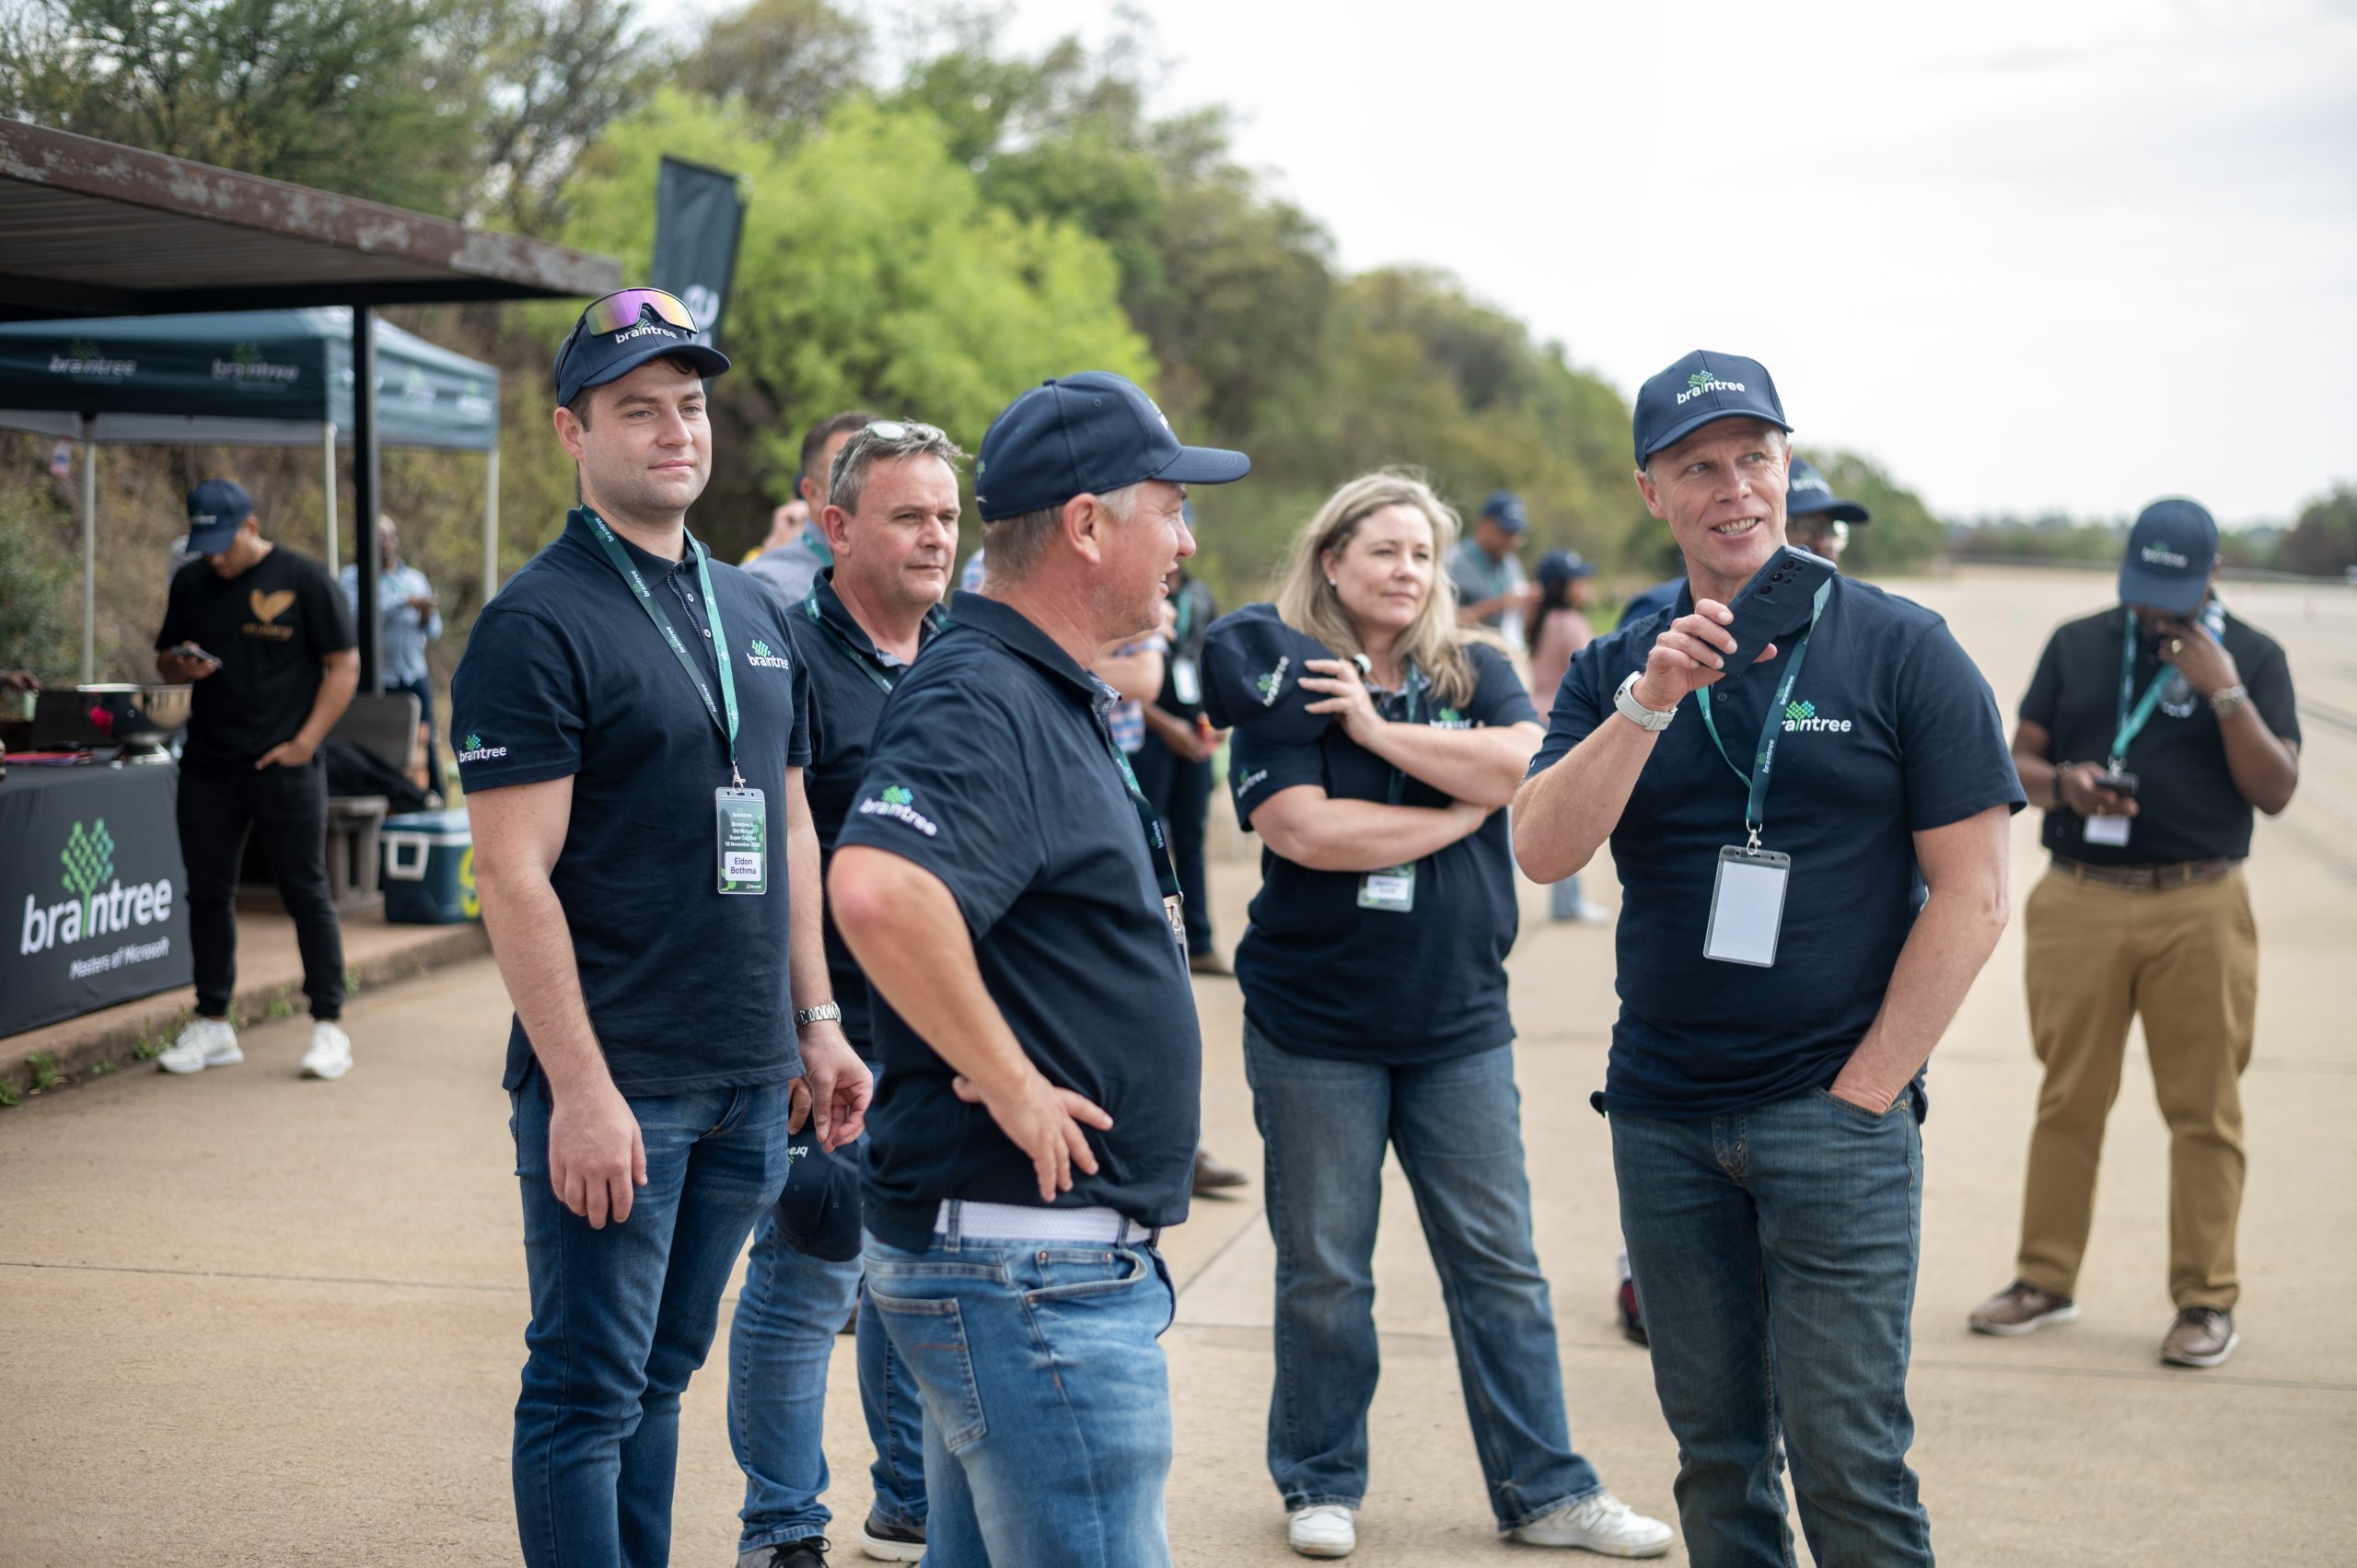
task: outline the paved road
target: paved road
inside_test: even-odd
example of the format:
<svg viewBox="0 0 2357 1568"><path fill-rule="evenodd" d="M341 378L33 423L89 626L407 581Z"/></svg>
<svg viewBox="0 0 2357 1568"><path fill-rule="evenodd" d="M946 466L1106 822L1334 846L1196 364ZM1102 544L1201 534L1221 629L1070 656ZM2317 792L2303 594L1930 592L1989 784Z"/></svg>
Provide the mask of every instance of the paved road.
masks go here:
<svg viewBox="0 0 2357 1568"><path fill-rule="evenodd" d="M0 1564L470 1564L513 1561L505 1453L525 1307L505 1103L494 1086L506 1004L487 961L360 998L350 1017L361 1065L340 1085L298 1082L299 1024L250 1030L247 1066L183 1081L141 1072L0 1115ZM2007 1277L2035 1075L2025 1041L2018 936L2008 937L1936 1060L1912 1396L1922 1432L1916 1453L1944 1557L1954 1563L2315 1563L2352 1561L2340 1509L2357 1439L2357 592L2239 587L2233 602L2290 645L2310 732L2301 799L2258 835L2250 874L2266 956L2258 1049L2246 1086L2253 1150L2244 1231L2244 1350L2218 1372L2165 1370L2153 1354L2165 1322L2164 1141L2139 1051L2116 1112L2080 1324L2016 1342L1965 1333L1965 1309ZM1540 1251L1552 1277L1577 1438L1617 1492L1647 1511L1668 1514L1675 1452L1652 1402L1645 1354L1618 1340L1608 1304L1617 1237L1605 1131L1584 1099L1599 1078L1610 1011L1609 934L1538 920L1512 961ZM1169 1498L1181 1564L1291 1563L1261 1463L1271 1254L1254 1187L1241 1201L1206 1204L1168 1243L1184 1288L1171 1352L1180 1458ZM1433 1273L1395 1172L1377 1259L1387 1376L1374 1412L1375 1477L1357 1562L1422 1567L1537 1560L1491 1536ZM2106 597L2100 576L1982 573L1905 587L1947 613L2010 707L2049 625ZM737 1485L725 1444L721 1378L708 1372L687 1399L675 1561L720 1568L732 1562ZM1230 1159L1256 1162L1233 987L1203 984L1208 1141ZM868 1501L856 1410L838 1399L829 1424L839 1516L854 1521ZM1243 863L1216 870L1219 929L1232 938L1254 875ZM2034 817L2015 823L2016 899L2038 873Z"/></svg>

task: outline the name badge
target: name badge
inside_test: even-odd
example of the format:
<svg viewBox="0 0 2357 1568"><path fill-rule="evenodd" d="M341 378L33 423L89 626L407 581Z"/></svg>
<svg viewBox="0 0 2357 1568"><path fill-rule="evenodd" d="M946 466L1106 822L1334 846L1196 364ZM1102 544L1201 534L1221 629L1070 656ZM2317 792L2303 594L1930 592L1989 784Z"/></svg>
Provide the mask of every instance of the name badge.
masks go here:
<svg viewBox="0 0 2357 1568"><path fill-rule="evenodd" d="M2122 847L2129 843L2131 819L2124 815L2097 815L2084 819L2083 837L2090 844Z"/></svg>
<svg viewBox="0 0 2357 1568"><path fill-rule="evenodd" d="M1199 668L1195 659L1183 656L1172 658L1170 668L1174 697L1182 704L1192 706L1200 703L1202 695Z"/></svg>
<svg viewBox="0 0 2357 1568"><path fill-rule="evenodd" d="M767 893L765 794L760 789L724 787L715 790L717 855L717 890L723 895L761 895Z"/></svg>
<svg viewBox="0 0 2357 1568"><path fill-rule="evenodd" d="M1183 898L1166 896L1163 900L1166 919L1182 958L1188 957L1188 944L1183 910Z"/></svg>
<svg viewBox="0 0 2357 1568"><path fill-rule="evenodd" d="M1706 958L1757 967L1773 967L1791 861L1787 854L1731 845L1721 848L1704 950Z"/></svg>
<svg viewBox="0 0 2357 1568"><path fill-rule="evenodd" d="M1408 913L1413 909L1416 866L1411 863L1383 870L1362 875L1357 899L1359 908Z"/></svg>

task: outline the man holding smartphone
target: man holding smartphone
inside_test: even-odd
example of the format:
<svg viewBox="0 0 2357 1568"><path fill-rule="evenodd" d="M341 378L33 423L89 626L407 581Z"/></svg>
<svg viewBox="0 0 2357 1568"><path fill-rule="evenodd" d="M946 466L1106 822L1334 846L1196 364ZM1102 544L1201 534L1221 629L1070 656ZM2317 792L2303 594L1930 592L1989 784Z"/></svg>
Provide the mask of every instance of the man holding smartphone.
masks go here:
<svg viewBox="0 0 2357 1568"><path fill-rule="evenodd" d="M161 1070L180 1075L243 1062L229 1011L236 981L236 889L249 832L260 832L284 904L295 923L314 1029L300 1072L308 1078L340 1079L353 1064L350 1042L339 1022L343 993L343 952L326 866L327 777L319 749L357 689L358 660L352 618L341 593L320 564L264 539L251 500L236 482L215 478L189 493L188 563L175 575L157 642L158 671L167 681L194 685L177 798L178 825L187 876L196 1017L157 1060Z"/></svg>
<svg viewBox="0 0 2357 1568"><path fill-rule="evenodd" d="M1574 656L1513 815L1516 858L1535 881L1577 873L1608 838L1624 895L1617 930L1620 1011L1598 1107L1609 1116L1621 1214L1662 1407L1681 1449L1678 1495L1689 1561L1702 1567L1791 1561L1778 1439L1789 1449L1800 1514L1817 1562L1930 1564L1930 1527L1907 1457L1914 1431L1905 1394L1922 1182L1923 1067L2006 920L2005 821L2023 802L1991 691L1938 618L1918 606L1784 554L1791 431L1765 367L1736 355L1693 353L1644 383L1634 409L1636 482L1650 511L1668 526L1688 567L1677 604L1601 637ZM1803 601L1763 625L1794 627L1738 666L1734 601L1770 562L1785 574L1774 597Z"/></svg>
<svg viewBox="0 0 2357 1568"><path fill-rule="evenodd" d="M2287 659L2276 641L2227 613L2213 593L2219 530L2199 503L2173 497L2148 505L2132 528L2119 576L2119 604L2062 625L2050 636L2023 702L2012 752L2029 798L2046 811L2042 838L2053 865L2026 903L2027 993L2035 1051L2046 1069L2030 1146L2016 1279L1969 1315L1976 1332L2013 1336L2076 1318L2075 1278L2089 1235L2101 1136L2119 1084L2130 1019L2142 1015L2157 1098L2171 1132L2170 1292L2177 1312L2159 1349L2163 1362L2200 1368L2221 1365L2237 1346L2235 1232L2245 1165L2238 1081L2254 1044L2258 945L2242 871L2257 808L2273 816L2288 805L2297 783L2300 734Z"/></svg>

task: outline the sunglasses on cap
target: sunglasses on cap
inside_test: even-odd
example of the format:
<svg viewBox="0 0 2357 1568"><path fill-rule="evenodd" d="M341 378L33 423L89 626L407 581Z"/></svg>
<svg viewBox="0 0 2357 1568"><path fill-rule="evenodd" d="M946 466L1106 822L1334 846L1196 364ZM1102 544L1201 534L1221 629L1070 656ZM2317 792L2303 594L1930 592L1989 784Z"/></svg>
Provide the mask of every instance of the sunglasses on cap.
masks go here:
<svg viewBox="0 0 2357 1568"><path fill-rule="evenodd" d="M556 366L560 373L571 348L586 330L592 336L605 336L638 325L650 309L657 319L693 335L701 331L692 313L676 296L655 288L630 288L604 296L586 308L560 354Z"/></svg>
<svg viewBox="0 0 2357 1568"><path fill-rule="evenodd" d="M935 426L919 422L896 420L876 420L862 427L859 435L871 436L882 441L896 441L913 437L922 438L946 439L945 433Z"/></svg>

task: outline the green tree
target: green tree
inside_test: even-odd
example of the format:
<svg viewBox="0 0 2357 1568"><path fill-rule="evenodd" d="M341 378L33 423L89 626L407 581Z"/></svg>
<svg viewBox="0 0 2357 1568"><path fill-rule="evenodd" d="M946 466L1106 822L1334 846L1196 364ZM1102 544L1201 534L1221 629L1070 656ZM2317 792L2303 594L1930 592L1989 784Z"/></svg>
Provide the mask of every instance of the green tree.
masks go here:
<svg viewBox="0 0 2357 1568"><path fill-rule="evenodd" d="M674 80L679 86L702 97L739 105L774 137L818 124L836 100L865 84L870 39L865 23L819 0L752 0L751 5L714 19L698 47L683 62Z"/></svg>
<svg viewBox="0 0 2357 1568"><path fill-rule="evenodd" d="M1844 569L1863 575L1900 573L1921 569L1943 550L1946 529L1915 494L1897 483L1878 464L1862 456L1845 451L1805 450L1803 454L1825 477L1835 494L1866 506L1873 521L1852 529L1843 560Z"/></svg>
<svg viewBox="0 0 2357 1568"><path fill-rule="evenodd" d="M0 479L0 669L29 669L52 684L71 679L76 673L78 656L78 616L73 595L79 578L78 563L62 541L71 524L71 512L58 502L49 481L17 476L29 472L37 450L45 457L49 439L9 436L0 455L19 458Z"/></svg>
<svg viewBox="0 0 2357 1568"><path fill-rule="evenodd" d="M2327 495L2313 500L2305 506L2293 527L2276 546L2275 565L2281 570L2312 575L2340 576L2357 567L2357 488L2342 483Z"/></svg>

